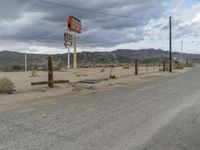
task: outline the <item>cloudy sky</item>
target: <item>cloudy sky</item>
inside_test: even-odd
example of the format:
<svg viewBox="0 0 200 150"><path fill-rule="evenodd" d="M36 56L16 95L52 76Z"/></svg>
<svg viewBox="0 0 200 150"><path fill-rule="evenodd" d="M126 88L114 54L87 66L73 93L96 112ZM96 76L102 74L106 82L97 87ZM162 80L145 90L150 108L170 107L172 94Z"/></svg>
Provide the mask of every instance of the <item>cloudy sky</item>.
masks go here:
<svg viewBox="0 0 200 150"><path fill-rule="evenodd" d="M200 53L200 0L116 0L5 0L7 1L1 0L0 9L0 50L8 50L24 52L24 51L28 51L32 53L64 53L65 51L63 43L63 34L66 29L67 21L67 16L72 15L82 20L83 33L77 35L77 41L78 51L109 51L121 48L128 49L153 48L158 48L168 50L168 24L169 16L171 15L173 19L173 51L180 51L180 38L185 37L184 42L184 52L193 53ZM85 11L83 10L91 10L91 12ZM101 14L95 12L105 13Z"/></svg>

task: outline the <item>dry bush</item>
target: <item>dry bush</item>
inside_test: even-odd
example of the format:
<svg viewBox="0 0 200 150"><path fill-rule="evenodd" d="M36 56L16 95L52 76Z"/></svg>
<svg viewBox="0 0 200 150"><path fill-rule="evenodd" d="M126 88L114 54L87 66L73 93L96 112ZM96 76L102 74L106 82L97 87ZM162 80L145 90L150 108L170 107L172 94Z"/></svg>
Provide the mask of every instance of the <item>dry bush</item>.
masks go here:
<svg viewBox="0 0 200 150"><path fill-rule="evenodd" d="M2 78L0 80L0 94L11 94L15 91L15 87L13 82L8 78L6 77Z"/></svg>
<svg viewBox="0 0 200 150"><path fill-rule="evenodd" d="M183 66L181 65L177 65L177 67L176 65L174 69L183 69Z"/></svg>
<svg viewBox="0 0 200 150"><path fill-rule="evenodd" d="M29 77L39 77L39 75L34 69Z"/></svg>
<svg viewBox="0 0 200 150"><path fill-rule="evenodd" d="M111 75L110 78L111 79L116 79L116 76L115 75Z"/></svg>
<svg viewBox="0 0 200 150"><path fill-rule="evenodd" d="M105 68L103 68L100 70L100 74L101 73L105 72Z"/></svg>
<svg viewBox="0 0 200 150"><path fill-rule="evenodd" d="M130 67L128 66L124 66L123 69L130 69Z"/></svg>

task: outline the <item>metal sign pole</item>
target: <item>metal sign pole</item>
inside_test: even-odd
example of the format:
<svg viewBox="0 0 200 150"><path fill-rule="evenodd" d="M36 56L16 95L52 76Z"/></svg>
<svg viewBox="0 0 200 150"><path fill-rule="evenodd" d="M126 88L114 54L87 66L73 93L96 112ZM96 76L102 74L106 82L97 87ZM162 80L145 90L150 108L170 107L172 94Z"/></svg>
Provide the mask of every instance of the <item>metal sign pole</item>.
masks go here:
<svg viewBox="0 0 200 150"><path fill-rule="evenodd" d="M64 43L65 49L66 47L68 52L66 53L68 53L66 57L67 61L66 59L67 67L68 69L72 68L70 66L70 46L72 46L73 38L72 40L73 36L70 34L65 32L64 35Z"/></svg>

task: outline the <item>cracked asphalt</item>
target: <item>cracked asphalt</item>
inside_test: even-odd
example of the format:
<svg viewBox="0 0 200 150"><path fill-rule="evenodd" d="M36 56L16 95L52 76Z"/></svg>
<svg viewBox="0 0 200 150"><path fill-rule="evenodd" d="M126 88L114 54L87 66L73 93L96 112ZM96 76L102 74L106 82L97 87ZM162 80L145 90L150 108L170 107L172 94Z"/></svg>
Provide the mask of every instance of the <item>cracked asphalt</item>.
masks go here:
<svg viewBox="0 0 200 150"><path fill-rule="evenodd" d="M0 112L0 149L3 150L189 150L200 150L200 68L197 66L186 73L146 82L102 92L72 98L66 97L59 98L54 101L47 102L46 104L36 105L30 107Z"/></svg>

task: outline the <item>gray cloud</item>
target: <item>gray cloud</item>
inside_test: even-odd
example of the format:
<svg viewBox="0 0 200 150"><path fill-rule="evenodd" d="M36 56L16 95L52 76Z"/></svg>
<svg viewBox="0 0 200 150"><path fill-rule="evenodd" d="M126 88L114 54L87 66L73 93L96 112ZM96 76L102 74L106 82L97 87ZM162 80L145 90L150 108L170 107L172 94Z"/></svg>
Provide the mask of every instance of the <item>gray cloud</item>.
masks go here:
<svg viewBox="0 0 200 150"><path fill-rule="evenodd" d="M119 15L123 16L138 17L140 18L122 18L114 16L109 16L86 12L69 8L61 7L46 3L40 2L37 0L5 0L0 7L0 28L4 30L0 34L0 41L6 40L9 41L33 43L37 43L45 45L63 46L63 33L67 20L67 16L74 15L82 20L83 28L83 33L77 37L80 45L91 47L96 47L100 46L111 47L122 43L137 42L144 39L145 33L144 26L152 19L156 20L157 18L161 17L166 9L162 4L164 0L116 0L68 0L49 0L49 1L73 6L85 9L88 9L106 13ZM164 30L167 26L163 26ZM143 19L144 16L147 19Z"/></svg>

